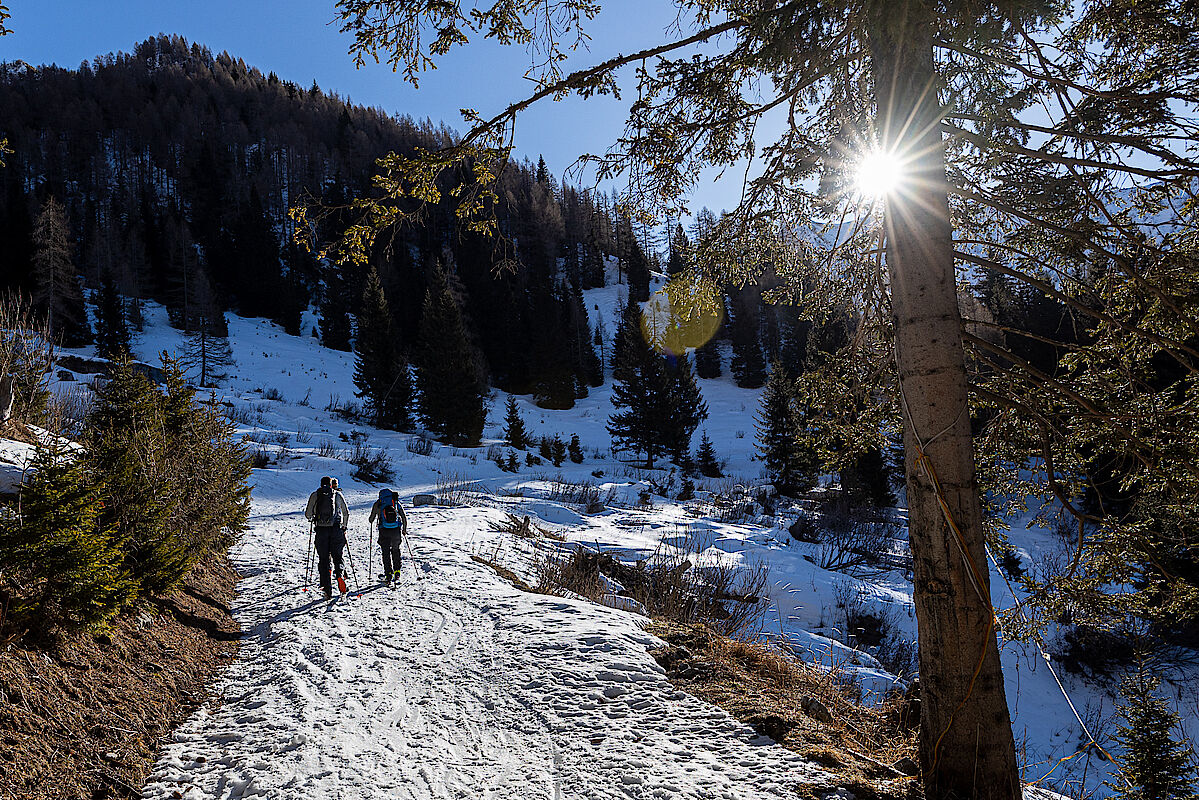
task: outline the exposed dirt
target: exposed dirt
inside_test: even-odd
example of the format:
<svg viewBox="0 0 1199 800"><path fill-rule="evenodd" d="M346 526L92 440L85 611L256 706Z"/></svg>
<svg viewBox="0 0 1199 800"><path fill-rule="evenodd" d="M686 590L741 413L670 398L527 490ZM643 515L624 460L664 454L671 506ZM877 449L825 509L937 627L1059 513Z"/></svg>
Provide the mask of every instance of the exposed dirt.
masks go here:
<svg viewBox="0 0 1199 800"><path fill-rule="evenodd" d="M240 635L229 609L237 576L225 556L199 565L179 589L120 617L105 633L75 637L45 651L17 643L0 651L0 799L5 800L99 800L135 797L154 763L159 744L192 710L209 699L208 687L214 674L235 656Z"/></svg>
<svg viewBox="0 0 1199 800"><path fill-rule="evenodd" d="M918 780L907 774L914 765L915 733L908 725L906 704L899 701L880 708L869 708L854 702L853 692L820 667L804 663L770 645L729 639L697 625L682 625L656 619L647 630L669 644L651 652L676 687L722 708L764 735L837 774L841 785L863 800L911 800L920 796Z"/></svg>

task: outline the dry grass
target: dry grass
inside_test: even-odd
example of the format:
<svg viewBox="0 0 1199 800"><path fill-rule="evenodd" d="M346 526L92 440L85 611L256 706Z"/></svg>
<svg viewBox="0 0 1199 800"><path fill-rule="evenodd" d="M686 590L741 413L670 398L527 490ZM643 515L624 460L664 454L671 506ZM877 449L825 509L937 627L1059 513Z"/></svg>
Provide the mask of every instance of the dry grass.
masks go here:
<svg viewBox="0 0 1199 800"><path fill-rule="evenodd" d="M177 590L117 619L106 633L76 635L45 651L17 644L0 652L0 800L89 800L136 797L152 767L161 742L195 708L208 699L212 677L234 657L240 635L229 611L236 574L223 556L199 565Z"/></svg>
<svg viewBox="0 0 1199 800"><path fill-rule="evenodd" d="M535 589L522 580L516 573L494 561L481 556L472 554L470 557L474 561L489 567L501 577L510 582L519 589L527 592L534 593Z"/></svg>
<svg viewBox="0 0 1199 800"><path fill-rule="evenodd" d="M833 771L841 784L863 799L908 800L919 795L918 782L889 766L904 758L915 757L916 731L903 723L904 704L898 700L880 707L866 707L854 702L855 691L823 667L805 662L767 642L730 639L699 625L683 625L656 620L648 630L669 644L652 652L677 687L721 708L800 755ZM832 722L821 721L812 715L822 716L813 700L829 712Z"/></svg>
<svg viewBox="0 0 1199 800"><path fill-rule="evenodd" d="M532 523L528 514L523 517L506 512L506 520L493 520L488 524L491 530L512 535L516 537L535 540L542 538L563 542L567 539L563 534Z"/></svg>

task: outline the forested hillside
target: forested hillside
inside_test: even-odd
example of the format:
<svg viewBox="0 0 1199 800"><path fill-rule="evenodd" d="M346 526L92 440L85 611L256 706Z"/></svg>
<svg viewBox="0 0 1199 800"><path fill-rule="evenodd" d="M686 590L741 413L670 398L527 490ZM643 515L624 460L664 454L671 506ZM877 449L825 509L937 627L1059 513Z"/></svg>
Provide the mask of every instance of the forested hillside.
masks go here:
<svg viewBox="0 0 1199 800"><path fill-rule="evenodd" d="M40 286L34 271L38 218L51 197L64 206L72 263L93 290L110 278L119 294L163 302L179 327L224 336L223 310L270 318L296 334L311 299L319 302L321 340L330 347L350 348L350 316L359 313L367 270L320 263L292 242L288 208L307 203L334 208L368 189L378 155L444 146L455 135L447 128L356 106L315 86L305 88L180 38L161 36L138 45L132 54L105 55L75 69L0 65L0 117L14 153L0 177L0 234L7 244L0 256L0 288L23 291L48 306L47 293L65 294L53 303L64 309L60 331L69 345L90 339L76 280ZM504 207L499 210L508 244L458 232L451 218L431 213L420 228L397 231L373 258L405 349L414 340L427 285L438 262L448 270L492 380L519 391L566 392L556 402L569 404L581 387L599 380L580 290L604 281L603 257L619 255L643 294L648 283L648 263L627 219L618 216L602 196L558 186L545 168L513 165L504 177ZM333 212L321 225L321 238L337 237L349 216ZM515 272L496 269L500 263L521 265Z"/></svg>

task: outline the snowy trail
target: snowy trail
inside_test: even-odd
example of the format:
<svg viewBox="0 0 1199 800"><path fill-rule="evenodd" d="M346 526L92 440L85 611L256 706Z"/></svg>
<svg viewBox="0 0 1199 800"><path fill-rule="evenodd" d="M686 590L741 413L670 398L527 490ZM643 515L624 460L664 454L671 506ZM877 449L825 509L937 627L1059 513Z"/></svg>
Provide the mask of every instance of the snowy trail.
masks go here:
<svg viewBox="0 0 1199 800"><path fill-rule="evenodd" d="M252 527L234 556L243 577L234 611L245 633L240 656L217 683L224 704L196 712L166 744L144 793L149 798L453 798L747 798L792 798L799 786L831 787L830 776L718 710L674 689L644 648L653 641L631 615L579 601L522 593L470 558L468 544L494 512L477 509L414 510L410 517L416 563L404 562L402 583L393 590L369 581L364 513L373 497L365 491L347 492L354 517L349 538L363 592L328 604L301 590L307 526L299 512L312 472L266 478L274 486L259 485ZM278 498L263 500L264 488Z"/></svg>

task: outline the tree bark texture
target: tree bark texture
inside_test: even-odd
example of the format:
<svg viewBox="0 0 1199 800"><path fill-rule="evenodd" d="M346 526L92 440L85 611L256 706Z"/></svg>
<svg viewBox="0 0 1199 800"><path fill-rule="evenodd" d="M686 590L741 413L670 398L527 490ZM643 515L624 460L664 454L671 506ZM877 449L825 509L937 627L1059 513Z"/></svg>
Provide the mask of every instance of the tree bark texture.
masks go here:
<svg viewBox="0 0 1199 800"><path fill-rule="evenodd" d="M886 237L897 365L903 399L905 459L908 493L910 538L915 577L914 600L918 625L921 702L920 760L926 799L1014 800L1022 793L996 638L968 408L967 377L957 297L943 144L939 125L942 117L932 43L932 26L917 2L878 3L878 15L868 34L874 74L880 143L884 151L897 153L904 163L902 186L888 198ZM938 492L961 535L955 534L939 501Z"/></svg>

